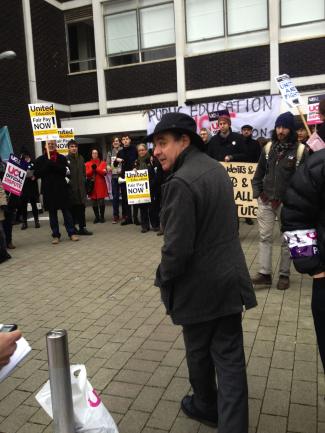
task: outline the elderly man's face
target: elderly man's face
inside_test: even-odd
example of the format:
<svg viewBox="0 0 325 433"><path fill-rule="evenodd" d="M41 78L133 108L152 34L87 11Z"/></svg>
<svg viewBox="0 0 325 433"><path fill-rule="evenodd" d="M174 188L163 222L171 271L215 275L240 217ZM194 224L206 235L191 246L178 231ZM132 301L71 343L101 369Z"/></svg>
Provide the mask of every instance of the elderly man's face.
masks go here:
<svg viewBox="0 0 325 433"><path fill-rule="evenodd" d="M57 146L57 144L55 140L49 140L47 143L48 149L51 153L51 151L55 151Z"/></svg>
<svg viewBox="0 0 325 433"><path fill-rule="evenodd" d="M154 156L158 159L161 164L163 170L167 171L171 170L175 163L178 157L190 144L190 139L188 135L183 134L180 139L176 139L172 133L166 132L155 135L153 140L155 148L154 149Z"/></svg>

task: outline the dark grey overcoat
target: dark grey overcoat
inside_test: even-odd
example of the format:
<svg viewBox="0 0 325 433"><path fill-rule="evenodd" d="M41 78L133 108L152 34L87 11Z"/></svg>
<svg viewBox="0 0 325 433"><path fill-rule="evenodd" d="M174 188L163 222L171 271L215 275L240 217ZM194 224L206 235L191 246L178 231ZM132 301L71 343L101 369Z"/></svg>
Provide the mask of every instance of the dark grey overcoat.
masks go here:
<svg viewBox="0 0 325 433"><path fill-rule="evenodd" d="M163 186L162 197L161 223L164 233L161 262L157 270L155 283L160 289L163 302L174 323L183 325L204 322L223 316L234 314L257 305L255 296L239 239L236 207L233 196L233 188L229 177L222 165L191 145L178 157L172 173Z"/></svg>
<svg viewBox="0 0 325 433"><path fill-rule="evenodd" d="M86 204L86 187L85 189L86 181L86 172L84 160L83 156L78 154L74 156L69 154L67 157L68 166L70 170L70 185L71 201L71 205L77 205Z"/></svg>

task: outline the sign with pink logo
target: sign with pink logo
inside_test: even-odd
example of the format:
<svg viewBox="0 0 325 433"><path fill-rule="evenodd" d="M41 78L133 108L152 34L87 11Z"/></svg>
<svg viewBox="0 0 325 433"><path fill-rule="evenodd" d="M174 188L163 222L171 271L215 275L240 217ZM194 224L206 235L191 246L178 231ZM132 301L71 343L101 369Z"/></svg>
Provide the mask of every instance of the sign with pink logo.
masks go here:
<svg viewBox="0 0 325 433"><path fill-rule="evenodd" d="M27 166L28 166L27 162L11 154L8 161L6 166L6 170L2 181L2 185L4 189L8 192L13 194L17 196L21 195L26 176L27 172Z"/></svg>

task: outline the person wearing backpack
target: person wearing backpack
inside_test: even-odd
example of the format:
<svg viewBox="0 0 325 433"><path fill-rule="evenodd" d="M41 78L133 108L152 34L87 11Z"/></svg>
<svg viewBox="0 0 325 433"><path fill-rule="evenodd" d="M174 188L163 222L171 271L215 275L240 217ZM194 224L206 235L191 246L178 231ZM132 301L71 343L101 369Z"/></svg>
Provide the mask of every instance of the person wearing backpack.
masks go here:
<svg viewBox="0 0 325 433"><path fill-rule="evenodd" d="M275 128L272 135L271 141L266 144L261 153L252 183L253 191L253 197L258 200L258 207L257 218L259 230L259 256L260 268L258 273L252 280L254 285L272 286L272 261L273 229L276 218L280 221L280 216L283 200L290 181L296 170L297 166L303 162L308 154L308 152L304 145L298 143L297 138L294 116L290 112L286 112L278 116L275 123ZM277 289L282 290L288 289L290 285L290 254L285 240L283 239L281 246L281 255L279 267L279 278L277 284Z"/></svg>

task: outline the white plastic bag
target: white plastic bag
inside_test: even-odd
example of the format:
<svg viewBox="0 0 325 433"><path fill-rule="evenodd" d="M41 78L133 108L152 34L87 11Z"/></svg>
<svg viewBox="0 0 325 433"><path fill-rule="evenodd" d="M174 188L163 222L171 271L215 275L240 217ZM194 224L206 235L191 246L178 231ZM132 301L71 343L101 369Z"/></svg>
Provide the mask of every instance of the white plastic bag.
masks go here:
<svg viewBox="0 0 325 433"><path fill-rule="evenodd" d="M118 430L114 421L107 409L105 407L100 398L87 379L86 369L84 365L72 365L70 367L73 405L75 426L76 433L118 433ZM53 418L51 398L50 383L48 380L35 397L38 402L51 418Z"/></svg>

